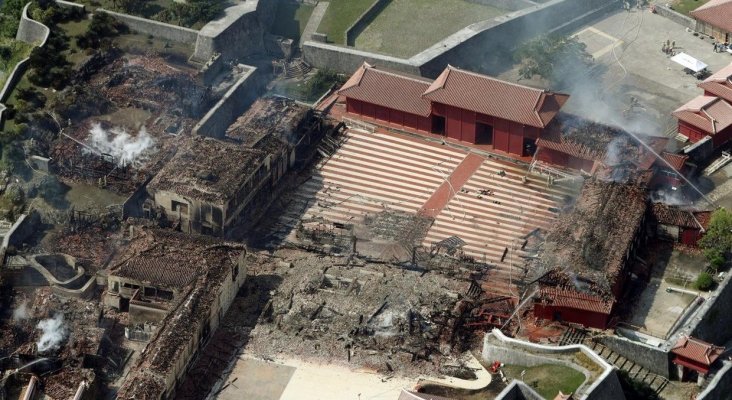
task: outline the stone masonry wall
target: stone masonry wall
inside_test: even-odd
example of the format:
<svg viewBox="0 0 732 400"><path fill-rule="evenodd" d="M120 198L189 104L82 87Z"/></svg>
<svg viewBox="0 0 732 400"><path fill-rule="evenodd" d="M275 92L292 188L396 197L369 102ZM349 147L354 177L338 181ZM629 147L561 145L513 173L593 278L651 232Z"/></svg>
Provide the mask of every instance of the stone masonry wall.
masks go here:
<svg viewBox="0 0 732 400"><path fill-rule="evenodd" d="M612 336L605 336L598 339L601 343L610 349L626 358L630 359L650 371L666 378L670 378L670 357L668 352L661 349L620 337Z"/></svg>
<svg viewBox="0 0 732 400"><path fill-rule="evenodd" d="M495 7L505 10L511 11L515 11L530 7L537 5L538 4L530 0L467 0L467 1L478 4Z"/></svg>
<svg viewBox="0 0 732 400"><path fill-rule="evenodd" d="M412 61L420 67L423 76L435 77L449 64L474 71L490 74L497 74L505 67L506 59L512 56L514 49L520 44L546 32L565 32L577 27L599 14L619 6L619 0L552 0L537 7L532 7L471 25L456 33L413 57Z"/></svg>
<svg viewBox="0 0 732 400"><path fill-rule="evenodd" d="M692 324L697 323L691 330L690 335L699 339L719 345L723 345L732 338L732 314L729 310L729 305L732 304L732 285L730 282L732 278L732 274L728 274L717 290L701 307L697 312L698 317L692 320Z"/></svg>
<svg viewBox="0 0 732 400"><path fill-rule="evenodd" d="M276 0L250 0L243 3L227 8L224 16L207 24L200 30L196 42L196 47L191 60L203 63L210 59L216 53L220 53L225 60L237 59L264 52L264 36L273 22L275 12Z"/></svg>
<svg viewBox="0 0 732 400"><path fill-rule="evenodd" d="M381 55L346 47L308 41L303 44L303 54L306 61L317 68L328 68L340 73L349 74L365 61L373 63L384 68L435 78L448 64L482 73L497 75L505 66L507 57L511 57L514 49L521 43L547 31L564 32L581 25L600 14L619 7L619 0L551 0L545 3L473 24L459 31L409 59Z"/></svg>
<svg viewBox="0 0 732 400"><path fill-rule="evenodd" d="M97 12L105 13L114 17L128 26L133 31L159 38L176 42L193 45L196 41L198 35L198 31L192 29L138 17L130 15L107 10L99 8Z"/></svg>
<svg viewBox="0 0 732 400"><path fill-rule="evenodd" d="M18 30L16 34L16 40L39 46L43 46L48 38L50 33L50 29L41 23L33 20L28 17L27 11L31 3L28 3L24 8L21 17ZM28 57L18 62L10 73L3 86L0 90L0 130L3 125L3 111L7 108L2 103L7 99L15 86L22 77L28 66Z"/></svg>
<svg viewBox="0 0 732 400"><path fill-rule="evenodd" d="M419 66L413 65L409 60L400 58L362 51L351 48L312 41L307 41L302 45L304 59L307 63L317 68L326 69L345 74L352 74L364 61L370 63L379 67L395 71L418 75L420 74Z"/></svg>
<svg viewBox="0 0 732 400"><path fill-rule="evenodd" d="M727 361L721 369L716 374L705 390L697 396L696 400L725 400L729 399L732 388L732 362Z"/></svg>
<svg viewBox="0 0 732 400"><path fill-rule="evenodd" d="M30 19L27 13L29 7L31 3L27 3L22 12L20 23L16 35L16 40L22 41L34 45L43 46L50 32L49 28L39 22Z"/></svg>
<svg viewBox="0 0 732 400"><path fill-rule="evenodd" d="M696 22L694 19L682 14L663 5L659 4L655 6L656 13L673 21L681 25L690 29L695 30L696 28Z"/></svg>
<svg viewBox="0 0 732 400"><path fill-rule="evenodd" d="M257 74L257 69L250 66L242 66L249 69L242 76L219 101L201 120L193 129L193 133L199 135L220 138L224 137L226 130L251 104L263 91L263 80Z"/></svg>

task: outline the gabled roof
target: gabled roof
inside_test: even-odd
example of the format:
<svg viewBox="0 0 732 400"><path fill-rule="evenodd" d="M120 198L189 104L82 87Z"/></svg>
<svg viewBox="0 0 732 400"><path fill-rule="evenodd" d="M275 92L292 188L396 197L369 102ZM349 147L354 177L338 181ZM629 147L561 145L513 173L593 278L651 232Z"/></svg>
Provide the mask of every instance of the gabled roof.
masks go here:
<svg viewBox="0 0 732 400"><path fill-rule="evenodd" d="M378 69L365 62L348 80L341 88L338 93L346 97L421 116L428 116L431 111L431 103L421 96L429 86L431 81L420 77L410 77Z"/></svg>
<svg viewBox="0 0 732 400"><path fill-rule="evenodd" d="M694 211L684 210L677 207L661 203L653 203L651 210L652 214L660 224L677 226L683 228L696 229L704 231L708 226L709 219L705 216L711 212L703 211Z"/></svg>
<svg viewBox="0 0 732 400"><path fill-rule="evenodd" d="M445 397L434 395L409 391L403 389L399 396L398 400L453 400L453 399Z"/></svg>
<svg viewBox="0 0 732 400"><path fill-rule="evenodd" d="M553 119L559 110L568 101L569 95L556 93L507 82L483 75L458 69L449 65L424 93L424 97L436 102L532 126L543 128Z"/></svg>
<svg viewBox="0 0 732 400"><path fill-rule="evenodd" d="M706 91L722 98L729 102L732 102L732 63L716 72L702 82L697 85L699 87Z"/></svg>
<svg viewBox="0 0 732 400"><path fill-rule="evenodd" d="M709 366L723 353L725 349L689 336L682 336L677 343L671 350L671 352L681 357Z"/></svg>
<svg viewBox="0 0 732 400"><path fill-rule="evenodd" d="M710 0L710 1L692 11L690 15L696 19L707 23L728 32L732 32L732 0Z"/></svg>
<svg viewBox="0 0 732 400"><path fill-rule="evenodd" d="M571 308L575 309L604 314L610 314L614 303L614 300L604 299L598 296L569 289L550 287L544 287L539 290L538 298L541 303L555 307Z"/></svg>
<svg viewBox="0 0 732 400"><path fill-rule="evenodd" d="M664 151L661 154L661 158L666 162L659 161L657 162L659 166L665 167L672 166L670 167L677 171L681 171L685 165L686 161L689 159L689 155L671 153Z"/></svg>
<svg viewBox="0 0 732 400"><path fill-rule="evenodd" d="M732 106L724 100L715 96L705 96L701 95L693 99L673 112L673 115L680 120L696 127L711 135L723 130L732 124Z"/></svg>

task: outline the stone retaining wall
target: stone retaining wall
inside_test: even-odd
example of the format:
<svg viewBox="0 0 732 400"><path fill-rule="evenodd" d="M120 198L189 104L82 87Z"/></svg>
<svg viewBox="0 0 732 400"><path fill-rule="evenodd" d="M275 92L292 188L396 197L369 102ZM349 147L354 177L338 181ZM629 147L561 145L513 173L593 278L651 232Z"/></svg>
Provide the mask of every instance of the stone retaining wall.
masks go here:
<svg viewBox="0 0 732 400"><path fill-rule="evenodd" d="M732 274L728 273L724 280L716 291L705 302L699 309L694 319L692 317L690 335L705 341L719 345L723 345L732 338L732 329L728 328L732 325L732 313L729 312L729 305L732 304L732 285L730 282L732 278Z"/></svg>
<svg viewBox="0 0 732 400"><path fill-rule="evenodd" d="M615 352L654 373L666 378L670 378L670 357L669 352L662 349L624 338L615 336L605 336L599 338L599 342Z"/></svg>
<svg viewBox="0 0 732 400"><path fill-rule="evenodd" d="M696 21L692 18L688 16L682 14L663 5L659 5L661 4L655 6L656 13L677 23L689 29L696 30Z"/></svg>
<svg viewBox="0 0 732 400"><path fill-rule="evenodd" d="M44 46L50 33L50 29L41 23L33 20L29 18L27 12L31 4L30 2L24 7L16 36L16 40L39 46ZM28 57L18 62L11 72L1 90L0 91L0 128L2 127L3 121L3 112L7 107L2 103L6 101L12 91L27 69L28 65Z"/></svg>
<svg viewBox="0 0 732 400"><path fill-rule="evenodd" d="M21 17L20 22L16 36L16 40L39 46L43 46L45 43L50 33L50 29L41 23L30 19L27 13L29 7L32 3L28 3L24 8Z"/></svg>
<svg viewBox="0 0 732 400"><path fill-rule="evenodd" d="M340 46L308 41L303 44L303 54L306 61L317 68L326 68L345 74L350 74L365 61L385 68L434 78L449 64L478 72L496 75L505 69L507 57L512 57L513 50L523 42L546 32L567 32L602 14L620 7L620 0L550 0L545 3L473 24L459 31L409 59L387 56Z"/></svg>
<svg viewBox="0 0 732 400"><path fill-rule="evenodd" d="M194 53L191 59L196 62L203 63L210 59L215 53L220 53L225 60L236 59L264 52L264 36L271 26L275 16L276 0L250 0L228 8L224 11L225 15L217 20L209 22L199 31Z"/></svg>
<svg viewBox="0 0 732 400"><path fill-rule="evenodd" d="M246 66L240 65L239 67L247 69L237 81L217 103L201 120L193 129L193 134L218 138L223 138L227 129L251 104L261 93L264 89L263 80L257 76L257 68L250 66Z"/></svg>
<svg viewBox="0 0 732 400"><path fill-rule="evenodd" d="M326 69L345 74L351 74L365 61L383 68L395 71L419 75L420 73L419 66L411 64L410 60L363 51L341 46L312 41L307 41L302 45L304 59L309 64L317 68Z"/></svg>
<svg viewBox="0 0 732 400"><path fill-rule="evenodd" d="M347 46L355 46L355 38L362 33L366 28L393 0L375 0L375 1L345 32L345 37L344 39Z"/></svg>
<svg viewBox="0 0 732 400"><path fill-rule="evenodd" d="M537 344L506 337L500 330L496 329L485 336L483 353L484 361L493 362L486 350L497 349L507 353L500 361L509 363L513 362L522 365L536 365L531 363L545 358L556 364L563 364L568 362L557 359L558 356L581 352L603 369L602 374L588 387L584 386L578 391L579 398L585 400L621 400L625 398L616 373L615 368L586 346L582 345L552 346ZM500 347L490 344L491 336L503 343ZM573 369L578 369L578 365L572 365Z"/></svg>
<svg viewBox="0 0 732 400"><path fill-rule="evenodd" d="M726 361L723 366L716 374L705 390L696 397L696 400L725 400L729 399L732 388L732 362Z"/></svg>
<svg viewBox="0 0 732 400"><path fill-rule="evenodd" d="M97 12L105 13L114 17L128 26L132 31L175 42L193 45L196 41L198 36L198 31L183 27L152 20L99 8Z"/></svg>

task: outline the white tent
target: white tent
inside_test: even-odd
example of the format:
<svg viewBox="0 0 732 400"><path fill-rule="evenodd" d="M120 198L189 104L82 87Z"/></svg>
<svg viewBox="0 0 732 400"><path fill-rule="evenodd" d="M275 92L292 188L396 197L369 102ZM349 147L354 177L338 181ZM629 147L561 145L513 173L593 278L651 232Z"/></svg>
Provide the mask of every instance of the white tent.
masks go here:
<svg viewBox="0 0 732 400"><path fill-rule="evenodd" d="M681 53L677 54L671 58L671 60L695 72L701 71L708 67L708 65L685 53L681 52Z"/></svg>

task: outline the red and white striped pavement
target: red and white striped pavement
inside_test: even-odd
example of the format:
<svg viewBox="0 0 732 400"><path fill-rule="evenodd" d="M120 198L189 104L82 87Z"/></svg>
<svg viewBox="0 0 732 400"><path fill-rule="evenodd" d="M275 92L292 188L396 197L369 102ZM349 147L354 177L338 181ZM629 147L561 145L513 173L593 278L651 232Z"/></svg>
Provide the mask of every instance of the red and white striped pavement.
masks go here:
<svg viewBox="0 0 732 400"><path fill-rule="evenodd" d="M576 191L556 185L548 186L545 178L528 174L525 167L488 158L452 198L444 209L436 218L422 244L427 247L454 234L468 243L462 249L467 254L497 266L497 272L506 274L513 273L515 277L523 274L520 268L510 269L510 265L520 266L524 263L519 257L527 253L521 250L525 235L537 228L549 229L557 214L557 209L567 195L574 196ZM509 249L505 258L503 256L505 249ZM489 194L480 193L487 190ZM522 177L526 177L525 184Z"/></svg>
<svg viewBox="0 0 732 400"><path fill-rule="evenodd" d="M487 158L482 161L474 156L461 166L468 152L414 138L388 133L370 133L351 129L346 133L347 139L340 149L297 191L296 196L300 211L290 213L289 218L299 218L304 221L322 219L333 222L357 223L367 214L376 214L385 210L436 215L435 220L423 241L423 245L428 247L451 236L458 236L466 242L464 253L496 266L489 278L495 291L505 293L509 280L523 276L522 237L536 228L549 228L557 215L557 209L567 195L572 196L577 192L558 185L548 186L545 178L529 174L526 167L513 163ZM433 196L448 178L452 182L460 182L461 187L450 187L449 196ZM437 203L442 206L429 213L425 207L432 207ZM505 248L509 249L507 256L501 261ZM490 193L480 195L481 189ZM439 202L442 197L447 204Z"/></svg>
<svg viewBox="0 0 732 400"><path fill-rule="evenodd" d="M416 213L432 194L466 156L465 152L416 139L381 133L367 133L350 129L347 133L347 140L337 152L301 188L298 195L315 201L304 214L303 219L322 217L333 222L356 222L367 213L374 214L385 210Z"/></svg>

